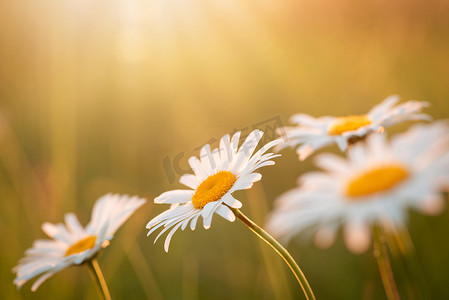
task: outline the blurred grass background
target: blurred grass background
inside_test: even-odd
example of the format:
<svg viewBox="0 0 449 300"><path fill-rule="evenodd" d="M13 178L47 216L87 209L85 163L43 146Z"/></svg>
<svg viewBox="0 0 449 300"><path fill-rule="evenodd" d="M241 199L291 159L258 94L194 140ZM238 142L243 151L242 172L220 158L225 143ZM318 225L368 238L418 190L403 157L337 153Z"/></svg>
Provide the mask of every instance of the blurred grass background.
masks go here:
<svg viewBox="0 0 449 300"><path fill-rule="evenodd" d="M119 232L99 259L114 299L304 299L292 275L276 254L239 223L229 223L216 217L210 230L199 229L175 234L169 254L165 254L161 243L152 246L154 237L146 238L145 223L167 207L151 204L154 197L167 190L180 187L179 183L171 183L164 167L164 160L172 161L178 153L187 153L180 165L186 169L185 159L199 146L213 138L277 117L286 125L291 114L302 112L314 115L343 115L363 113L390 94L400 94L404 100L415 99L429 101L431 106L427 111L437 119L449 117L449 2L445 0L308 1L300 0L198 0L56 1L0 1L0 235L3 239L0 254L0 291L3 299L97 299L95 288L85 268L68 268L44 283L35 294L28 283L18 292L13 285L12 268L36 239L45 237L39 226L45 221L62 222L65 212L74 211L85 225L89 221L92 205L98 197L108 192L135 194L149 198L149 203L139 210ZM318 250L306 242L290 243L289 249L302 267L319 299L385 299L384 293L371 252L357 256L346 251L340 238L329 250ZM449 259L449 216L447 211L440 216L427 217L411 212L410 229L433 299L448 299ZM249 191L235 194L244 201L243 211L262 225L275 197L295 186L297 176L313 168L311 160L299 164L294 151L284 151L276 166L262 170L264 178ZM414 299L411 289L398 272L398 282L405 299ZM392 131L403 131L408 125L400 125Z"/></svg>

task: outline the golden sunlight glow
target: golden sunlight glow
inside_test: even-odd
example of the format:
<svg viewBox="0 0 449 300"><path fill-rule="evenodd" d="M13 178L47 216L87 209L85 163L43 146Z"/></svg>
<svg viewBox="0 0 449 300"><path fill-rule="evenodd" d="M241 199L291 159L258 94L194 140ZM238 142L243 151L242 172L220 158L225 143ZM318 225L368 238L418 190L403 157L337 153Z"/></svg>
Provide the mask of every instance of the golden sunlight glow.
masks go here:
<svg viewBox="0 0 449 300"><path fill-rule="evenodd" d="M87 236L87 237L81 240L70 246L67 250L65 254L65 256L67 256L80 253L86 250L93 248L95 245L96 240L97 236Z"/></svg>
<svg viewBox="0 0 449 300"><path fill-rule="evenodd" d="M199 185L196 190L192 198L192 203L195 209L201 209L207 204L218 200L227 193L234 184L237 179L235 175L228 171L222 171L210 176Z"/></svg>
<svg viewBox="0 0 449 300"><path fill-rule="evenodd" d="M331 135L340 135L345 132L350 131L356 130L363 126L365 126L371 124L371 122L370 118L366 115L362 115L356 116L358 115L354 116L340 117L334 119L329 125L328 129L328 133Z"/></svg>
<svg viewBox="0 0 449 300"><path fill-rule="evenodd" d="M398 165L389 165L371 169L361 174L350 180L346 188L345 192L348 197L368 196L375 193L385 191L394 187L398 184L407 179L409 175L409 171L402 166Z"/></svg>

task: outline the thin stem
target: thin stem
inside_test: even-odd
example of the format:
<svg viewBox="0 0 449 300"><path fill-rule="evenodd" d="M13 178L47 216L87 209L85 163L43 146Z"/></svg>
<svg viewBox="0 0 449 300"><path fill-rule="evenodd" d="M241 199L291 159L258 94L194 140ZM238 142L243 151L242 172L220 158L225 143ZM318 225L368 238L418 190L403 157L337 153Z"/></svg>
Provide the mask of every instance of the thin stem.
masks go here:
<svg viewBox="0 0 449 300"><path fill-rule="evenodd" d="M420 263L418 259L416 251L412 240L408 231L406 227L398 227L391 223L390 228L392 238L387 242L392 242L397 248L400 253L400 257L405 267L408 278L412 287L415 288L415 294L417 298L426 299L431 299L431 293L429 289L426 277L424 276L424 272Z"/></svg>
<svg viewBox="0 0 449 300"><path fill-rule="evenodd" d="M386 245L385 238L382 234L379 226L375 225L373 227L374 251L374 256L376 257L379 270L386 294L389 300L399 300L400 298L394 278L390 262L388 255L388 251Z"/></svg>
<svg viewBox="0 0 449 300"><path fill-rule="evenodd" d="M311 300L315 299L313 292L306 278L294 259L286 249L276 240L270 235L251 220L238 209L229 207L238 219L246 225L252 231L260 238L272 247L284 260L290 268L294 274L304 293L307 299Z"/></svg>
<svg viewBox="0 0 449 300"><path fill-rule="evenodd" d="M94 258L86 262L87 265L90 273L92 276L96 284L98 291L99 295L105 300L111 300L111 297L105 280L100 267L96 258Z"/></svg>

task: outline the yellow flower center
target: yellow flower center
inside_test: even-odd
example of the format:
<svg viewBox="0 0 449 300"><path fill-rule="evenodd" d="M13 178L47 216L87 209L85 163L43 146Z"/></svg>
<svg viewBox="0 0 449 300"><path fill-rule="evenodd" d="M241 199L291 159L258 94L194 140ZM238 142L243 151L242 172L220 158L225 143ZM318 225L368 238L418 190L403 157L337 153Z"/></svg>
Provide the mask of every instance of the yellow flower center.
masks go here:
<svg viewBox="0 0 449 300"><path fill-rule="evenodd" d="M222 171L210 176L201 183L197 188L192 198L192 203L195 209L201 209L207 204L211 202L219 200L223 195L225 195L234 184L238 178L235 175L228 171Z"/></svg>
<svg viewBox="0 0 449 300"><path fill-rule="evenodd" d="M354 197L365 196L373 194L379 192L385 191L395 186L404 180L409 176L408 170L401 166L397 165L388 165L386 166L378 167L367 171L352 179L346 187L346 195L350 197Z"/></svg>
<svg viewBox="0 0 449 300"><path fill-rule="evenodd" d="M97 236L87 236L87 237L81 240L70 246L67 250L65 254L65 256L67 256L83 252L84 251L93 248L95 245L96 240Z"/></svg>
<svg viewBox="0 0 449 300"><path fill-rule="evenodd" d="M336 118L330 123L328 127L328 131L329 135L340 135L345 132L359 129L361 127L371 124L371 122L370 118L366 115L361 115L357 116L353 116L341 117Z"/></svg>

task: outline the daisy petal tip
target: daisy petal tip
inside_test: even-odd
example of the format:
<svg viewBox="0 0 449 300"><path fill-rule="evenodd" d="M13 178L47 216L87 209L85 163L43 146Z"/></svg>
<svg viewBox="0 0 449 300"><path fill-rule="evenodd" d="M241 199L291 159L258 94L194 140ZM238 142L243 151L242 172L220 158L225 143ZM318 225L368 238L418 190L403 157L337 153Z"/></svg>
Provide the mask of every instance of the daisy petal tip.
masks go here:
<svg viewBox="0 0 449 300"><path fill-rule="evenodd" d="M275 140L271 143L273 143L273 146L271 147L276 147L281 146L284 142L285 138L281 137L282 138L279 138Z"/></svg>
<svg viewBox="0 0 449 300"><path fill-rule="evenodd" d="M159 196L154 199L154 203L159 204L163 204L163 199L162 201L161 196Z"/></svg>
<svg viewBox="0 0 449 300"><path fill-rule="evenodd" d="M273 151L276 153L279 153L281 151L285 148L285 145L281 144L279 144L273 147Z"/></svg>
<svg viewBox="0 0 449 300"><path fill-rule="evenodd" d="M312 146L308 145L304 145L304 146L298 148L296 152L297 152L299 160L302 161L303 161L313 154L313 153L315 150Z"/></svg>
<svg viewBox="0 0 449 300"><path fill-rule="evenodd" d="M344 228L344 240L347 247L352 253L357 254L362 254L367 251L371 244L371 235L367 227L368 226L358 224L358 225L351 224L347 224Z"/></svg>
<svg viewBox="0 0 449 300"><path fill-rule="evenodd" d="M313 240L315 245L319 248L323 249L327 249L331 247L335 241L335 233L327 229L323 228L317 231L314 236Z"/></svg>

